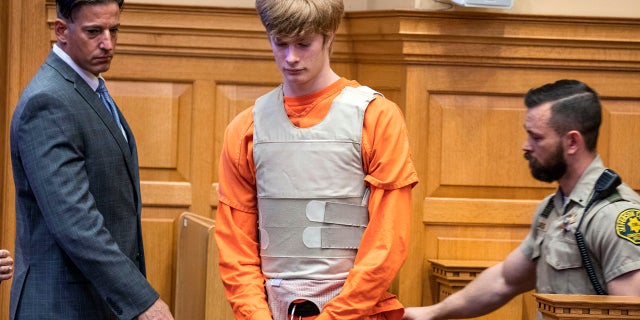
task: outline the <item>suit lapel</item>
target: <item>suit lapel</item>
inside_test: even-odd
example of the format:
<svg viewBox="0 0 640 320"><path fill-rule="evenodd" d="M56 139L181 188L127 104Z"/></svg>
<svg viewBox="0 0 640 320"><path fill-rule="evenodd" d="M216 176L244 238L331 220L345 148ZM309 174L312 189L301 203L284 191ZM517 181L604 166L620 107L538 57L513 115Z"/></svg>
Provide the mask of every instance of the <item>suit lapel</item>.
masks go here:
<svg viewBox="0 0 640 320"><path fill-rule="evenodd" d="M136 190L138 209L142 208L141 207L140 192L140 188L139 167L137 153L137 147L134 136L131 129L123 115L118 111L121 123L127 136L128 140L122 139L126 142L128 141L127 146L129 151L126 163L131 177ZM120 131L118 128L118 132L122 136Z"/></svg>
<svg viewBox="0 0 640 320"><path fill-rule="evenodd" d="M127 135L127 139L125 139L115 120L96 92L92 90L83 78L65 62L52 51L48 57L46 63L56 70L68 81L72 82L75 89L78 93L97 114L103 123L108 129L112 136L116 141L124 157L132 183L135 187L137 200L140 200L139 174L137 154L135 141L130 127L120 112L118 111L122 124Z"/></svg>

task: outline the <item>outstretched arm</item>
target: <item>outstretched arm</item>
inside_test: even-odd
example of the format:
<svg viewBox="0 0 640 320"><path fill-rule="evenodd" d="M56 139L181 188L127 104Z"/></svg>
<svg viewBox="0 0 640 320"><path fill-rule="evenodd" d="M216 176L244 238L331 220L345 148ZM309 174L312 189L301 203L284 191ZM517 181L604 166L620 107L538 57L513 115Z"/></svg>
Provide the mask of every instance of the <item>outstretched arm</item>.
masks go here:
<svg viewBox="0 0 640 320"><path fill-rule="evenodd" d="M520 250L516 249L502 262L484 271L473 281L462 290L448 297L440 303L424 307L407 308L403 319L412 320L427 320L469 318L480 316L488 313L507 303L511 299L518 294L533 289L535 285L535 262L527 258Z"/></svg>
<svg viewBox="0 0 640 320"><path fill-rule="evenodd" d="M607 289L609 295L623 296L640 296L640 270L636 270L634 271L628 272L614 279L607 283Z"/></svg>

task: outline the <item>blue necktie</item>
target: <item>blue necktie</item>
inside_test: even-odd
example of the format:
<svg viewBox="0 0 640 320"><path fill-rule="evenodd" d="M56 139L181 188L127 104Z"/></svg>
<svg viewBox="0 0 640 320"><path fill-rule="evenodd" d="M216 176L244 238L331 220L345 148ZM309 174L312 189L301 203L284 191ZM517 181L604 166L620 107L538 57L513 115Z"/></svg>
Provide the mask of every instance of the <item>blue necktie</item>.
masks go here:
<svg viewBox="0 0 640 320"><path fill-rule="evenodd" d="M96 91L100 97L104 104L111 114L116 122L122 133L126 140L127 139L126 135L118 115L114 102L109 94L104 81L102 78L98 78L99 82L99 85Z"/></svg>

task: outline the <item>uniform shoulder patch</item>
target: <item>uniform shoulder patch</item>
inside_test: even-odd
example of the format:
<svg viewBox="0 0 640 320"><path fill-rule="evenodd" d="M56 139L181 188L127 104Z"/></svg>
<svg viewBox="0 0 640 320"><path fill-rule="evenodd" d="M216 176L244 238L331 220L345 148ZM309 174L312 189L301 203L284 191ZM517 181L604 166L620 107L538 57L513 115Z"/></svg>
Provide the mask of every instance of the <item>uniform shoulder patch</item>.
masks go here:
<svg viewBox="0 0 640 320"><path fill-rule="evenodd" d="M636 245L640 245L640 209L627 209L619 214L616 220L616 232L618 236L631 242Z"/></svg>

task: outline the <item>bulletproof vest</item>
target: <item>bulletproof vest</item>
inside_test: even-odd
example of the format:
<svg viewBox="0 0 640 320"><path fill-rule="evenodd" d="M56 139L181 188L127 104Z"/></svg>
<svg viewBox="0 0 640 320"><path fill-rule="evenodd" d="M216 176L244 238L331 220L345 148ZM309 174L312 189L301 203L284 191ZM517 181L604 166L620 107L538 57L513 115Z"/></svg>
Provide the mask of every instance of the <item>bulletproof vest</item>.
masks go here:
<svg viewBox="0 0 640 320"><path fill-rule="evenodd" d="M363 121L366 108L375 97L376 92L367 87L346 87L334 100L328 113L322 121L310 128L298 128L291 123L284 109L283 92L281 86L256 100L253 113L254 119L253 153L256 170L256 178L259 218L260 253L263 273L267 278L293 279L344 280L353 264L360 240L368 222L368 190L365 185L361 149Z"/></svg>

